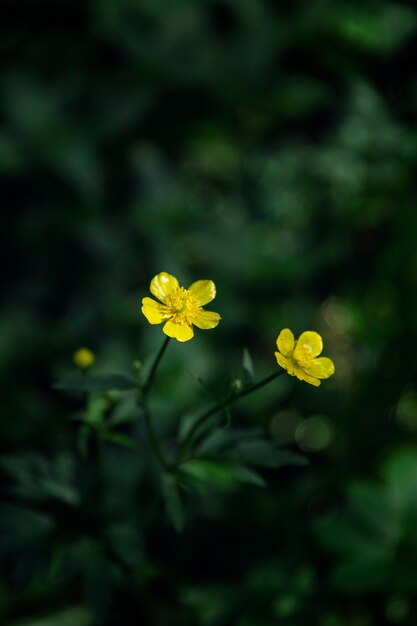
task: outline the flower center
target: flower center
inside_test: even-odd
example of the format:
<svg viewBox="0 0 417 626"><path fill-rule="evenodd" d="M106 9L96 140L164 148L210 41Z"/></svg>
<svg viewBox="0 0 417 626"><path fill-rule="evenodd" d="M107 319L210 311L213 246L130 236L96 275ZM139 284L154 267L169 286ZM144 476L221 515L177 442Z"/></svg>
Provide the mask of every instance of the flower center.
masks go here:
<svg viewBox="0 0 417 626"><path fill-rule="evenodd" d="M300 345L302 346L297 346L296 353L294 356L294 359L299 366L303 368L307 368L312 365L313 358L312 351L312 347L307 344Z"/></svg>
<svg viewBox="0 0 417 626"><path fill-rule="evenodd" d="M178 287L166 296L166 305L175 319L184 318L194 309L199 305L195 297L186 289L182 287Z"/></svg>

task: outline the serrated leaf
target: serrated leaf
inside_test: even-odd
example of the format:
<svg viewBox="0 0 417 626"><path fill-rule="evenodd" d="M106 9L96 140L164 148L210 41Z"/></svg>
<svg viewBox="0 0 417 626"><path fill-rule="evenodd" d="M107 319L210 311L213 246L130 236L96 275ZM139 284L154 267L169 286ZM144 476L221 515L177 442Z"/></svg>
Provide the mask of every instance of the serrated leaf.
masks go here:
<svg viewBox="0 0 417 626"><path fill-rule="evenodd" d="M126 391L136 389L138 388L138 383L134 378L124 374L110 374L106 375L87 376L71 378L66 381L59 382L53 385L53 389L73 391L108 391L113 390Z"/></svg>
<svg viewBox="0 0 417 626"><path fill-rule="evenodd" d="M254 371L253 362L250 354L248 350L245 348L243 352L242 364L243 370L247 379L249 382L253 382L254 378Z"/></svg>
<svg viewBox="0 0 417 626"><path fill-rule="evenodd" d="M179 489L179 485L175 477L171 475L163 477L163 494L167 513L176 531L180 534L183 530L185 525L185 512Z"/></svg>

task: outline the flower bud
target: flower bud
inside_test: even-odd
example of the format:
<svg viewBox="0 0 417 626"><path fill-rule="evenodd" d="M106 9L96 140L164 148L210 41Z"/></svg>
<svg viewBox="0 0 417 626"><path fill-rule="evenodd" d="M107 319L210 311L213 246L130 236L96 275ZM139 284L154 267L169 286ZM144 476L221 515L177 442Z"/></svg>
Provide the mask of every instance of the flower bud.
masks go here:
<svg viewBox="0 0 417 626"><path fill-rule="evenodd" d="M238 393L242 392L245 386L243 381L240 379L234 379L231 383L231 388L233 392Z"/></svg>
<svg viewBox="0 0 417 626"><path fill-rule="evenodd" d="M110 403L114 403L118 401L119 400L121 396L121 392L117 390L108 390L106 393L106 397Z"/></svg>
<svg viewBox="0 0 417 626"><path fill-rule="evenodd" d="M139 360L134 360L132 364L132 370L137 374L139 374L142 368L143 363Z"/></svg>
<svg viewBox="0 0 417 626"><path fill-rule="evenodd" d="M73 355L73 361L76 366L81 369L87 369L93 365L95 361L95 355L90 349L85 347L80 347Z"/></svg>

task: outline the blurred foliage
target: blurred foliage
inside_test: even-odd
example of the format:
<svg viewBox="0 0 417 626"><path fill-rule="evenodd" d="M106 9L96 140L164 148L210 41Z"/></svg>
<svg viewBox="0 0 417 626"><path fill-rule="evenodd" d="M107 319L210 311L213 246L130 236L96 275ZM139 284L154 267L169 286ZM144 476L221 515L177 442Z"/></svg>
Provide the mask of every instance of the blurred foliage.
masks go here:
<svg viewBox="0 0 417 626"><path fill-rule="evenodd" d="M332 572L332 581L335 587L350 591L364 591L383 590L409 594L415 593L417 586L416 568L417 546L415 532L417 509L417 496L415 488L417 473L417 457L415 452L411 453L405 451L391 458L384 471L384 485L359 483L348 486L348 502L346 511L341 515L320 520L318 524L319 537L324 546L333 552L342 556L342 563Z"/></svg>
<svg viewBox="0 0 417 626"><path fill-rule="evenodd" d="M415 209L417 152L416 5L410 0L293 0L104 0L98 1L0 0L0 167L3 216L0 245L3 295L0 323L1 422L0 621L8 626L178 625L225 626L373 626L417 623L416 589L417 365L412 346L417 334L417 214ZM184 345L172 345L159 372L154 407L160 433L170 439L204 402L226 394L232 381L259 378L276 367L273 355L278 330L284 327L319 330L338 374L318 391L287 377L235 407L229 417L234 428L261 432L284 453L305 452L310 466L261 469L259 476L268 488L245 484L225 485L230 478L226 466L187 465L188 480L204 470L209 478L201 498L192 499L192 520L179 535L160 513L162 506L145 442L133 451L129 443L142 437L129 390L116 400L100 394L108 374L129 388L125 373L138 358L143 364L161 343L160 328L151 328L140 314L140 297L147 295L149 279L162 269L178 276L184 285L205 276L216 281L222 325ZM64 393L51 384L75 377L72 355L82 345L95 351L96 394L91 396L88 427L80 438L84 391ZM104 425L114 440L103 438L102 471L105 490L95 489L88 456L98 459L93 433ZM164 493L180 526L177 486L168 475ZM222 441L200 441L218 457L227 444L228 427ZM241 369L241 356L245 347L252 354ZM171 398L175 396L179 414L172 415Z"/></svg>

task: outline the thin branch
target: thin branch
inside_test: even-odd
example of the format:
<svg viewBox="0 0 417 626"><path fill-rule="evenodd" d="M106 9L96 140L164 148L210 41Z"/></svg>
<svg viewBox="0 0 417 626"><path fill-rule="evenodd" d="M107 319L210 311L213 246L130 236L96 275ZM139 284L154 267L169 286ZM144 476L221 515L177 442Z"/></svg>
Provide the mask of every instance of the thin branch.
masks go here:
<svg viewBox="0 0 417 626"><path fill-rule="evenodd" d="M149 392L154 380L157 368L168 345L170 337L166 336L162 345L159 351L156 356L148 375L148 376L142 388L142 393L145 397Z"/></svg>
<svg viewBox="0 0 417 626"><path fill-rule="evenodd" d="M167 459L163 448L157 433L153 425L147 402L147 397L154 381L157 369L169 343L170 337L165 337L164 341L154 360L146 380L140 391L140 396L138 400L138 405L141 410L145 427L150 445L158 462L162 469L168 469L171 464Z"/></svg>
<svg viewBox="0 0 417 626"><path fill-rule="evenodd" d="M215 405L202 414L196 421L191 428L183 442L181 448L183 450L187 447L196 433L207 419L212 416L235 403L242 398L254 392L273 381L284 373L284 369L279 371L275 372L257 383L239 393L231 395L223 401Z"/></svg>

